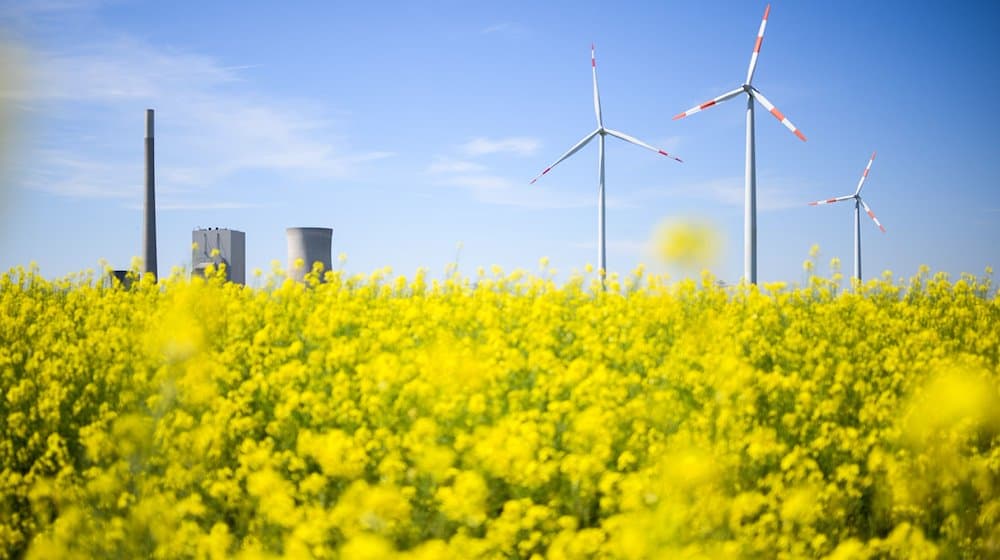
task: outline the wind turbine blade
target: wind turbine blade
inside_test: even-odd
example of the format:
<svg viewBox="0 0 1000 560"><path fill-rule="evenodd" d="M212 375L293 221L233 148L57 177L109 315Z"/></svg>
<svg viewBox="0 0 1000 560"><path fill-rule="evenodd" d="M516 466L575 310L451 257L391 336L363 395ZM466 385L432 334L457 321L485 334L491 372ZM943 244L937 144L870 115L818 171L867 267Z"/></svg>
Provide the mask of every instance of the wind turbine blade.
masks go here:
<svg viewBox="0 0 1000 560"><path fill-rule="evenodd" d="M858 199L861 203L866 212L883 233L887 231L882 225L868 205L859 197Z"/></svg>
<svg viewBox="0 0 1000 560"><path fill-rule="evenodd" d="M876 156L876 152L874 151L861 177L857 186L855 194L859 194L868 176L871 167L874 160Z"/></svg>
<svg viewBox="0 0 1000 560"><path fill-rule="evenodd" d="M665 151L652 146L636 138L618 131L610 129L604 129L609 134L625 141L639 146L675 160L679 162L684 162L679 158L670 154Z"/></svg>
<svg viewBox="0 0 1000 560"><path fill-rule="evenodd" d="M807 203L812 206L830 204L855 198L854 195L848 195L823 200Z"/></svg>
<svg viewBox="0 0 1000 560"><path fill-rule="evenodd" d="M806 138L798 128L781 112L761 93L756 89L751 87L749 90L750 94L759 102L777 119L787 128L803 141L806 141Z"/></svg>
<svg viewBox="0 0 1000 560"><path fill-rule="evenodd" d="M599 128L603 126L602 115L599 94L596 67L595 47L592 42L592 62L593 84L593 91L595 111L597 122Z"/></svg>
<svg viewBox="0 0 1000 560"><path fill-rule="evenodd" d="M574 154L582 148L599 133L600 129L599 128L585 137L559 158L545 169L541 173L531 180L529 184L533 184L541 177L550 171L561 162Z"/></svg>
<svg viewBox="0 0 1000 560"><path fill-rule="evenodd" d="M747 84L751 84L761 47L770 9L770 5L768 4L765 9L761 24L758 32L755 44L751 57L748 69L747 77L745 83Z"/></svg>
<svg viewBox="0 0 1000 560"><path fill-rule="evenodd" d="M673 120L677 120L696 113L722 102L723 102L745 91L744 88L740 87L690 109L673 117Z"/></svg>

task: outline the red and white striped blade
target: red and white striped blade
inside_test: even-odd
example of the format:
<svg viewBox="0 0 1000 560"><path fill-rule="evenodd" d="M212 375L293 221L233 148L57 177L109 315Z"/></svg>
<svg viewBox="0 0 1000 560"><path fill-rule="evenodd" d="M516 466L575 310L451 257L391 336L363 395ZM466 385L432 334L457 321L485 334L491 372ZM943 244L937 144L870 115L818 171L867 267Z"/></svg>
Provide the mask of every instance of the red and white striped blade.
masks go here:
<svg viewBox="0 0 1000 560"><path fill-rule="evenodd" d="M876 156L876 152L874 151L861 177L857 186L855 194L859 194L867 178L871 168L874 160Z"/></svg>
<svg viewBox="0 0 1000 560"><path fill-rule="evenodd" d="M803 141L807 140L803 133L758 90L751 87L749 90L751 95L759 102L777 119L788 129L796 135L796 136Z"/></svg>
<svg viewBox="0 0 1000 560"><path fill-rule="evenodd" d="M770 9L769 3L766 7L759 29L750 61L746 80L745 84L751 84L761 47Z"/></svg>
<svg viewBox="0 0 1000 560"><path fill-rule="evenodd" d="M864 201L865 200L858 198L866 212L883 233L887 231L877 218L871 209Z"/></svg>
<svg viewBox="0 0 1000 560"><path fill-rule="evenodd" d="M582 148L600 132L599 128L585 137L559 158L545 169L538 175L531 180L529 184L534 184L538 179L552 170L557 165L561 162L574 154Z"/></svg>
<svg viewBox="0 0 1000 560"><path fill-rule="evenodd" d="M815 206L834 203L847 200L853 199L856 197L853 195L847 195L845 196L837 197L818 201L810 202L808 205Z"/></svg>
<svg viewBox="0 0 1000 560"><path fill-rule="evenodd" d="M673 117L673 120L677 120L696 113L725 101L745 91L744 88L740 87L690 109Z"/></svg>
<svg viewBox="0 0 1000 560"><path fill-rule="evenodd" d="M611 135L623 140L647 149L680 162L684 162L681 159L665 151L652 146L636 138L618 131L610 129L605 129L606 132Z"/></svg>
<svg viewBox="0 0 1000 560"><path fill-rule="evenodd" d="M592 42L592 62L593 84L593 91L595 111L597 122L599 128L603 126L601 106L600 103L596 67L595 47Z"/></svg>

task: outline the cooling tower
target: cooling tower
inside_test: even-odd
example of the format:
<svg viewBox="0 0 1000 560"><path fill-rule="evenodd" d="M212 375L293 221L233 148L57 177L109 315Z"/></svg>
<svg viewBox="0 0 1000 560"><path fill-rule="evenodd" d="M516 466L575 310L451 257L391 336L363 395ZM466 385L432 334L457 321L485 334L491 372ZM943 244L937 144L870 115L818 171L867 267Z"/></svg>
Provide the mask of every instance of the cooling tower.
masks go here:
<svg viewBox="0 0 1000 560"><path fill-rule="evenodd" d="M332 236L333 230L329 228L313 227L286 228L288 255L288 276L298 281L303 281L306 274L312 269L313 263L318 262L322 263L324 272L330 270L332 261L331 256ZM300 258L304 266L298 267L294 266Z"/></svg>

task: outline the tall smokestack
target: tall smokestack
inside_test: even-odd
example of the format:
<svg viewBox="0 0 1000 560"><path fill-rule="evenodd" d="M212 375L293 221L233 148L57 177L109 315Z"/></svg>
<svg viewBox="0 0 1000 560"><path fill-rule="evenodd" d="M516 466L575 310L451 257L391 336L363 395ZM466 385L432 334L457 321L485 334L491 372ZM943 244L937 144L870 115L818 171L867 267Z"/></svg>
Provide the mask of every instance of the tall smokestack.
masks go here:
<svg viewBox="0 0 1000 560"><path fill-rule="evenodd" d="M145 151L145 195L144 218L143 259L145 273L151 273L157 278L156 228L155 197L154 150L154 109L146 109Z"/></svg>

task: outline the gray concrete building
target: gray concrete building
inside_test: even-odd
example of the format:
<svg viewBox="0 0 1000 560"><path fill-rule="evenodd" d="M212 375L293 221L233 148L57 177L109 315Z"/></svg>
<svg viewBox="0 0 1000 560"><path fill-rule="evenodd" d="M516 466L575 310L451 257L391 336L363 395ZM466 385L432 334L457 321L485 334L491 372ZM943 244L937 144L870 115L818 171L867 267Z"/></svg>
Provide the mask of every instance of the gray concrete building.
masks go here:
<svg viewBox="0 0 1000 560"><path fill-rule="evenodd" d="M192 273L203 276L206 265L226 263L227 279L232 282L245 285L246 262L245 245L245 232L222 228L195 229L192 234ZM219 251L213 256L213 250Z"/></svg>

